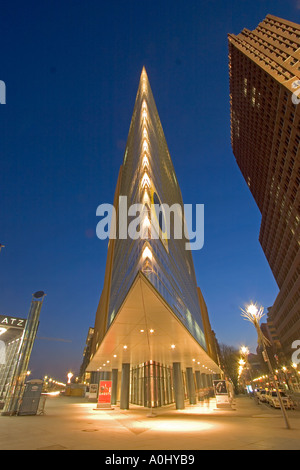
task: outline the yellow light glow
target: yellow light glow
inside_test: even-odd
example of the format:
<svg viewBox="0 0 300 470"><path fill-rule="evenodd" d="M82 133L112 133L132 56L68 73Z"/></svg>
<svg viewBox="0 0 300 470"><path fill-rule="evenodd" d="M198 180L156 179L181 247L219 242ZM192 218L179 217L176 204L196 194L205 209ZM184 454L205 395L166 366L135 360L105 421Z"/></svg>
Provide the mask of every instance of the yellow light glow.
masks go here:
<svg viewBox="0 0 300 470"><path fill-rule="evenodd" d="M142 163L143 168L147 168L148 170L149 166L149 161L147 156L145 155L144 155Z"/></svg>
<svg viewBox="0 0 300 470"><path fill-rule="evenodd" d="M145 172L142 179L142 183L141 184L143 189L148 188L150 188L150 179L147 173Z"/></svg>
<svg viewBox="0 0 300 470"><path fill-rule="evenodd" d="M143 100L142 107L142 117L143 121L145 119L147 119L147 105L145 101L146 100Z"/></svg>
<svg viewBox="0 0 300 470"><path fill-rule="evenodd" d="M145 190L143 197L143 204L146 205L146 204L150 205L150 198L147 190Z"/></svg>
<svg viewBox="0 0 300 470"><path fill-rule="evenodd" d="M181 420L163 421L159 421L153 422L153 430L179 432L179 433L186 432L204 431L213 428L214 424L197 420L193 421L189 419L187 420L179 419Z"/></svg>
<svg viewBox="0 0 300 470"><path fill-rule="evenodd" d="M246 355L250 354L249 353L249 349L245 346L242 346L240 352L241 350L241 354Z"/></svg>
<svg viewBox="0 0 300 470"><path fill-rule="evenodd" d="M152 253L149 247L147 246L144 248L143 255L142 255L144 260L148 258L150 260L152 260Z"/></svg>
<svg viewBox="0 0 300 470"><path fill-rule="evenodd" d="M145 229L149 228L151 224L150 221L150 220L148 216L146 216L143 220L143 226Z"/></svg>
<svg viewBox="0 0 300 470"><path fill-rule="evenodd" d="M172 344L171 347L173 349L177 348L176 347L175 344Z"/></svg>
<svg viewBox="0 0 300 470"><path fill-rule="evenodd" d="M68 381L68 383L71 383L71 378L73 377L73 373L71 372L70 371L67 375ZM49 380L50 381L52 381L51 377Z"/></svg>
<svg viewBox="0 0 300 470"><path fill-rule="evenodd" d="M253 304L249 305L247 308L247 312L251 314L253 316L255 316L257 314L258 310L257 306Z"/></svg>

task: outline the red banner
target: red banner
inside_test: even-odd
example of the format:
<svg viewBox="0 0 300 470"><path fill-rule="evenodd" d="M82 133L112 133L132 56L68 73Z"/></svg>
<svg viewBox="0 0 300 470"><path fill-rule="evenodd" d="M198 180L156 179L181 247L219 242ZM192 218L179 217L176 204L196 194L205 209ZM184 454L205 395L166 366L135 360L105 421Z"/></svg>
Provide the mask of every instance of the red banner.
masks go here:
<svg viewBox="0 0 300 470"><path fill-rule="evenodd" d="M105 380L101 380L99 384L99 389L98 404L110 404L111 402L111 395L112 381Z"/></svg>

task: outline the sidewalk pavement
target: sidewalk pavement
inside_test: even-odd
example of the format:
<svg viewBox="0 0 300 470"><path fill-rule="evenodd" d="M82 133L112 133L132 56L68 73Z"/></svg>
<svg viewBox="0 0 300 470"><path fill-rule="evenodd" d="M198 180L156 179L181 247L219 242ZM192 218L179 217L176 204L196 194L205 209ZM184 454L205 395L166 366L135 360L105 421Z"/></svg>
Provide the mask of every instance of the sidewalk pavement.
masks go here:
<svg viewBox="0 0 300 470"><path fill-rule="evenodd" d="M118 405L110 410L96 410L96 405L84 399L73 397L63 397L47 398L44 415L30 416L0 416L0 450L102 450L106 451L127 450L135 451L149 450L300 450L300 410L287 411L291 429L286 429L281 411L272 409L265 405L257 405L253 399L245 396L236 397L234 410L217 410L215 399L193 405L186 405L186 409L178 411L173 405L153 410L152 418L149 409L131 405L130 410L120 410Z"/></svg>

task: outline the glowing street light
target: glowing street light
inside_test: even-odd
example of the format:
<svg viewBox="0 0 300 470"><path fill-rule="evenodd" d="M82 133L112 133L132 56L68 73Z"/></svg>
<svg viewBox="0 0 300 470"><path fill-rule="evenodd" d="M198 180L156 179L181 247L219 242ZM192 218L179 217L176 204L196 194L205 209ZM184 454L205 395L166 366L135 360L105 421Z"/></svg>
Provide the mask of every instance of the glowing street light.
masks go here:
<svg viewBox="0 0 300 470"><path fill-rule="evenodd" d="M268 365L269 370L274 382L278 400L280 404L280 406L285 422L287 429L290 429L290 426L285 408L279 390L278 385L277 378L274 373L267 351L266 346L270 344L266 337L263 334L261 330L260 323L261 318L264 316L264 310L263 306L259 307L255 304L251 304L244 309L241 309L243 317L248 321L253 324L257 332L258 338L258 343L263 349L263 354L264 358Z"/></svg>
<svg viewBox="0 0 300 470"><path fill-rule="evenodd" d="M72 376L73 378L73 374L74 373L70 372L67 374L68 382L66 383L70 384L71 382Z"/></svg>
<svg viewBox="0 0 300 470"><path fill-rule="evenodd" d="M0 242L0 251L1 253L1 249L5 247L5 245L2 245Z"/></svg>
<svg viewBox="0 0 300 470"><path fill-rule="evenodd" d="M248 347L244 346L243 345L240 349L240 353L243 358L244 358L246 367L248 369L249 373L252 390L254 393L254 388L252 370L250 364L248 360L248 356L250 352Z"/></svg>
<svg viewBox="0 0 300 470"><path fill-rule="evenodd" d="M246 356L248 356L249 352L249 350L246 346L242 346L240 350L241 355Z"/></svg>

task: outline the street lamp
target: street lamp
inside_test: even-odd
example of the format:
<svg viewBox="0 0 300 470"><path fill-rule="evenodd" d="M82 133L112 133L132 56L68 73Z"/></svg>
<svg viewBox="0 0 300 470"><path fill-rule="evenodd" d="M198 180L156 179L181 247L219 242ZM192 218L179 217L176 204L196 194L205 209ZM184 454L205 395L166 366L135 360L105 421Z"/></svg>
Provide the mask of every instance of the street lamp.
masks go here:
<svg viewBox="0 0 300 470"><path fill-rule="evenodd" d="M66 383L70 384L71 382L72 376L73 378L73 374L74 373L70 372L67 374L68 380L68 382Z"/></svg>
<svg viewBox="0 0 300 470"><path fill-rule="evenodd" d="M238 375L239 383L241 383L243 387L243 389L246 388L246 384L245 379L243 376L243 374L245 362L241 357L238 362L239 367L238 368Z"/></svg>
<svg viewBox="0 0 300 470"><path fill-rule="evenodd" d="M0 242L0 251L1 253L1 249L5 247L5 245L2 245Z"/></svg>
<svg viewBox="0 0 300 470"><path fill-rule="evenodd" d="M266 339L261 330L260 323L261 318L264 316L264 310L262 306L258 308L256 304L251 304L245 310L241 309L242 315L246 320L251 322L254 326L257 332L258 338L258 344L262 346L264 359L267 362L269 370L274 382L277 395L280 405L281 410L284 418L287 429L290 429L290 426L285 408L279 390L278 385L277 378L274 373L267 351L266 346L270 342Z"/></svg>
<svg viewBox="0 0 300 470"><path fill-rule="evenodd" d="M240 350L241 355L246 356L244 357L248 356L249 352L249 350L246 346L242 346Z"/></svg>
<svg viewBox="0 0 300 470"><path fill-rule="evenodd" d="M253 394L254 392L255 387L254 386L252 372L250 364L248 360L248 356L250 352L248 347L244 346L242 346L240 350L240 353L241 355L245 360L246 367L249 373L250 380L252 389Z"/></svg>
<svg viewBox="0 0 300 470"><path fill-rule="evenodd" d="M297 369L297 364L293 362L291 365L291 366L294 370L294 374L295 374L294 376L296 379L297 386L298 388L299 380L298 374L300 374L296 372L298 372Z"/></svg>

